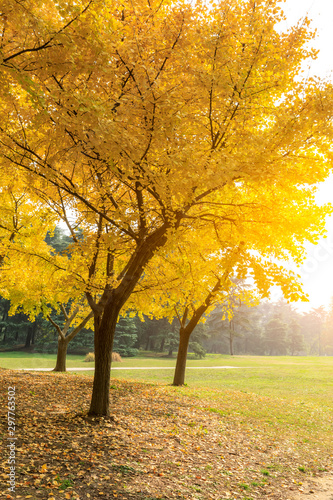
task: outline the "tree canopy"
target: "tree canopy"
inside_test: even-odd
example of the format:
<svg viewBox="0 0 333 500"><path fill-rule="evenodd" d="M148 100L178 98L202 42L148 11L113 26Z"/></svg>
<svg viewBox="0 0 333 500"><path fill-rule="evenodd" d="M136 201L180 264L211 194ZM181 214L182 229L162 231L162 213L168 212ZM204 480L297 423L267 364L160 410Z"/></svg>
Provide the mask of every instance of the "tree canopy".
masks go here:
<svg viewBox="0 0 333 500"><path fill-rule="evenodd" d="M96 367L91 413L108 414L111 352L116 321L148 264L166 243L181 237L182 232L191 231L195 245L197 230L209 226L218 232L227 225L233 242L255 241L256 250L262 250L268 259L289 258L300 261L305 240L315 241L323 231L325 215L331 211L329 207L319 208L314 205L314 185L326 178L331 169L332 113L332 87L317 79L304 79L301 75L301 62L316 55L308 46L313 34L306 19L284 33L274 27L283 17L276 0L220 0L207 9L203 2L126 0L121 5L116 1L26 1L24 5L13 0L1 0L0 149L3 175L18 176L52 213L67 224L73 236L72 265L94 313ZM79 226L83 236L79 242L73 235Z"/></svg>

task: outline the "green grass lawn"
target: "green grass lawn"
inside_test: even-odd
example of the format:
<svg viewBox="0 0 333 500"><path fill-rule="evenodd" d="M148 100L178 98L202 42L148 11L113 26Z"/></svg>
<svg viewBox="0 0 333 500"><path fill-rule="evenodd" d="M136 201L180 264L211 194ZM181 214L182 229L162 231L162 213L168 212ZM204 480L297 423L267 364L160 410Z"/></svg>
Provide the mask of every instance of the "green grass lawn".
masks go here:
<svg viewBox="0 0 333 500"><path fill-rule="evenodd" d="M187 367L207 367L207 369L189 369L185 378L190 392L192 388L211 389L228 389L261 395L285 398L305 402L311 401L333 409L333 357L250 356L209 355L203 359L188 359ZM148 382L171 384L173 376L173 370L163 370L163 367L174 367L176 359L150 357L123 358L123 362L113 363L113 367L123 369L112 371L112 378L118 378L133 379ZM13 369L32 368L48 368L52 369L55 365L56 356L51 354L33 354L17 352L0 353L0 367ZM84 356L67 355L67 367L91 368L95 364L84 362ZM160 370L126 370L125 367L160 367ZM238 368L233 370L209 369L210 366L233 366ZM92 376L93 372L77 372Z"/></svg>
<svg viewBox="0 0 333 500"><path fill-rule="evenodd" d="M126 358L121 362L112 365L124 369L112 371L113 384L118 379L130 379L142 382L162 384L166 389L177 396L183 395L198 401L199 406L203 400L208 411L219 413L222 417L238 419L241 423L263 429L268 433L283 435L286 431L290 435L295 434L295 440L299 439L311 442L316 446L330 444L333 427L333 357L303 357L281 356L277 357L253 356L233 356L209 355L202 360L188 359L188 367L208 367L204 369L188 369L186 376L187 387L174 388L170 386L173 376L173 370L163 370L163 367L173 367L176 359L146 357ZM55 364L55 355L30 354L14 352L12 353L0 353L0 367L15 369L26 368L53 368ZM93 363L84 363L84 356L67 355L67 367L93 367ZM125 367L160 367L160 370L126 370ZM225 365L239 367L236 369L215 369L209 367ZM92 371L76 373L92 376Z"/></svg>
<svg viewBox="0 0 333 500"><path fill-rule="evenodd" d="M134 379L142 382L163 384L168 392L189 397L199 406L204 406L207 411L217 413L226 421L231 418L233 422L239 422L242 429L263 435L271 436L272 442L287 439L304 451L305 442L309 451L323 449L332 456L333 409L333 357L312 357L214 356L209 356L202 360L189 360L186 366L209 367L205 369L188 369L186 375L186 387L175 388L170 386L173 376L173 370L113 370L112 375L115 384L117 379ZM133 358L115 366L173 366L176 360L140 359ZM209 369L210 366L223 366L223 365L239 367L235 369Z"/></svg>
<svg viewBox="0 0 333 500"><path fill-rule="evenodd" d="M0 352L0 367L14 369L31 368L47 368L54 369L56 362L56 355L52 354L29 353L14 351L16 352ZM69 355L67 357L67 367L76 367L87 366L87 363L83 362L85 356Z"/></svg>

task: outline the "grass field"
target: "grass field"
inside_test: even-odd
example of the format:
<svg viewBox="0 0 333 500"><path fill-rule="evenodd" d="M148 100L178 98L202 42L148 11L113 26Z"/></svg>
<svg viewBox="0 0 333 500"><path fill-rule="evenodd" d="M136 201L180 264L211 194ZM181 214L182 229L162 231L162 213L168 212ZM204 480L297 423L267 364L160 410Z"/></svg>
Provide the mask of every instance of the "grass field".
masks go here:
<svg viewBox="0 0 333 500"><path fill-rule="evenodd" d="M232 492L244 490L243 494L239 493L243 499L261 499L285 488L289 490L302 488L302 479L332 472L333 390L333 357L279 357L231 356L208 355L204 360L189 359L186 379L187 385L183 387L172 387L173 369L162 369L175 366L175 359L146 357L128 358L121 363L114 363L115 368L123 368L111 372L112 413L116 415L116 422L124 422L126 432L128 423L133 426L133 415L137 415L139 425L146 421L155 423L141 431L137 429L133 435L147 440L146 433L170 425L169 433L170 439L178 439L176 448L173 443L170 450L177 450L178 444L186 447L183 458L189 453L190 472L184 474L188 485L194 484L191 474L196 455L197 439L206 440L206 449L201 472L195 476L197 482L211 457L210 448L214 436L221 436L218 446L225 440L232 449L223 452L224 468L227 480L218 479L223 487L230 481L229 488ZM72 387L76 397L69 396L66 391L56 397L56 407L61 400L67 412L75 407L75 411L88 409L93 371L79 371L65 374L47 373L24 375L23 380L29 380L26 397L27 405L36 405L40 412L43 407L52 408L49 399L59 390L58 386ZM55 355L15 353L0 353L0 367L13 369L32 368L53 368L55 364ZM93 363L84 363L84 356L68 355L67 367L92 367ZM135 468L149 458L144 456L152 443L148 440L138 462L132 463L123 457L122 467ZM160 367L160 370L126 369L133 367ZM195 438L191 446L187 444L190 432L195 432ZM186 412L188 418L181 423L177 420L182 412ZM169 458L168 467L176 460L177 466L185 462ZM217 366L234 366L236 369L216 369ZM205 493L199 494L192 498L209 498ZM214 432L206 430L215 422ZM24 385L18 392L22 398ZM206 482L201 492L208 490ZM53 384L52 390L42 391ZM209 478L218 481L213 473ZM172 406L171 410L166 409L166 404ZM164 440L159 449L164 450ZM217 464L208 466L215 470ZM159 431L159 439L165 435ZM79 427L78 437L83 433ZM65 394L70 399L64 402ZM67 419L72 418L70 411ZM237 464L229 462L235 459ZM220 459L216 454L215 461ZM169 476L169 468L165 474Z"/></svg>
<svg viewBox="0 0 333 500"><path fill-rule="evenodd" d="M290 399L305 403L310 401L333 410L333 357L248 356L209 355L203 359L188 359L187 366L191 369L187 371L186 380L188 386L187 391L191 391L191 388L228 389ZM163 370L163 367L173 368L177 360L150 356L146 357L124 358L123 362L113 363L113 367L122 369L112 371L112 377L138 380L151 383L171 384L173 375L173 370ZM0 353L0 367L13 369L32 368L48 368L52 369L55 365L55 355L47 354L34 354L15 352ZM93 363L84 362L84 356L67 355L67 367L89 368L94 367ZM159 367L159 370L125 370L132 367ZM239 368L234 370L208 369L217 366L231 366ZM93 372L88 371L81 371L77 373L93 376ZM207 369L192 369L194 367Z"/></svg>
<svg viewBox="0 0 333 500"><path fill-rule="evenodd" d="M269 431L275 432L276 425L281 429L298 433L300 438L325 443L329 441L333 428L333 357L303 357L281 356L277 357L209 355L201 360L188 360L188 366L207 369L188 369L186 377L187 386L179 388L169 387L170 391L180 395L185 395L191 398L211 401L211 411L216 411L226 416L233 415L241 419L255 419ZM167 385L172 383L173 369L163 370L163 367L173 367L176 359L145 357L125 358L122 363L114 363L113 366L123 368L112 372L112 379L124 379ZM26 368L54 368L55 356L13 352L15 353L0 353L0 367L15 369ZM67 367L92 367L93 363L84 363L84 356L67 355ZM160 370L126 370L125 367L160 367ZM234 366L238 369L220 369L208 368L215 366ZM92 376L92 371L76 373Z"/></svg>

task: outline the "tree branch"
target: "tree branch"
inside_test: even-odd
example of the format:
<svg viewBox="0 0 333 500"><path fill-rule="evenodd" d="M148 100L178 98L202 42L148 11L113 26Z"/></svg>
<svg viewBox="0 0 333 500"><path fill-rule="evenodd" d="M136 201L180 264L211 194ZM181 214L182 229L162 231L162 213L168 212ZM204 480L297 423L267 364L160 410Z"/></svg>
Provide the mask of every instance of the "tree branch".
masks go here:
<svg viewBox="0 0 333 500"><path fill-rule="evenodd" d="M65 337L61 329L58 324L54 322L50 316L49 314L47 317L48 319L56 329L60 337L64 340L65 340Z"/></svg>
<svg viewBox="0 0 333 500"><path fill-rule="evenodd" d="M37 47L35 47L24 49L8 57L3 59L3 63L6 63L14 58L15 58L25 53L33 52L37 52L42 50L48 48L52 47L54 45L50 45L53 40L73 23L83 14L85 13L93 2L93 0L90 0L86 7L75 17L66 24L57 32L46 42L44 44L40 45Z"/></svg>
<svg viewBox="0 0 333 500"><path fill-rule="evenodd" d="M66 338L70 341L75 337L80 330L84 328L84 327L88 322L94 315L93 311L91 311L78 326L75 327L75 328Z"/></svg>

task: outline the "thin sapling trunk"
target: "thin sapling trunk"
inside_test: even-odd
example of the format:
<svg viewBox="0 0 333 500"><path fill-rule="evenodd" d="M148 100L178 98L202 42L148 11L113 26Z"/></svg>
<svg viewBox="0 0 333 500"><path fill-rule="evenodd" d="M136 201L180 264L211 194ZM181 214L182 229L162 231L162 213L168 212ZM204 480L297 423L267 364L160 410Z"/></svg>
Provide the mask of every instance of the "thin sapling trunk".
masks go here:
<svg viewBox="0 0 333 500"><path fill-rule="evenodd" d="M62 372L66 372L66 364L67 350L69 342L75 337L88 322L93 316L93 313L91 312L82 320L80 324L73 329L72 332L68 333L71 324L79 311L79 307L75 308L71 316L68 316L67 312L64 306L62 304L61 307L62 311L65 317L65 324L63 329L48 316L49 320L56 329L58 333L58 341L57 358L56 365L53 371Z"/></svg>

